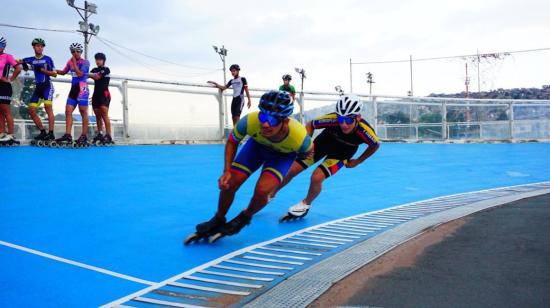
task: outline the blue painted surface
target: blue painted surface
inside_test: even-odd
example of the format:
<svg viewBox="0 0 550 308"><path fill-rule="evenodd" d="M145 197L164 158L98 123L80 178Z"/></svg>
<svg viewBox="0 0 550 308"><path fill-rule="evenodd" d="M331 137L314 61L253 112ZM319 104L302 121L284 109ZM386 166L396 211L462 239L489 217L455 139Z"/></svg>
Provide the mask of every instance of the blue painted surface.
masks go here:
<svg viewBox="0 0 550 308"><path fill-rule="evenodd" d="M78 150L29 148L0 148L0 160L2 164L0 194L0 240L31 248L62 257L148 280L160 281L237 249L313 225L351 215L433 197L482 189L550 180L550 144L526 144L383 144L379 152L356 169L345 169L326 182L324 190L306 219L296 223L278 224L278 217L291 205L299 201L307 191L309 171L297 178L239 234L212 245L181 246L181 239L194 230L194 224L212 217L217 201L217 179L222 169L223 145L189 146L126 146ZM141 289L141 285L81 269L0 246L0 283L11 287L0 289L0 305L24 307L39 306L96 306ZM239 192L229 216L233 217L246 205L255 181L249 181Z"/></svg>

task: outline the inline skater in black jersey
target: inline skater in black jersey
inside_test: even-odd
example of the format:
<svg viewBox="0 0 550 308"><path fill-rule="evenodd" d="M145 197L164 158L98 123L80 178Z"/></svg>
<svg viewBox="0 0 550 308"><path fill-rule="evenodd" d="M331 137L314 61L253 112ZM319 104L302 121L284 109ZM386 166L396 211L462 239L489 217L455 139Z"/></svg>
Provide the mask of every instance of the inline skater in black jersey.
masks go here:
<svg viewBox="0 0 550 308"><path fill-rule="evenodd" d="M105 66L106 59L106 55L102 53L97 53L94 55L97 67L92 69L88 76L90 78L94 80L94 91L92 97L92 107L96 118L98 133L94 138L92 142L93 144L98 145L112 144L113 143L111 135L111 123L108 115L111 96L109 91L110 73L110 69ZM104 124L106 133L104 137L102 133Z"/></svg>
<svg viewBox="0 0 550 308"><path fill-rule="evenodd" d="M239 75L240 71L240 68L238 64L233 64L229 68L233 77L226 85L221 85L213 81L207 81L222 91L223 91L231 87L233 88L233 97L231 105L231 111L233 126L239 121L242 111L244 104L244 94L246 94L248 101L247 105L249 109L251 106L251 101L250 94L248 88L248 84L246 78Z"/></svg>

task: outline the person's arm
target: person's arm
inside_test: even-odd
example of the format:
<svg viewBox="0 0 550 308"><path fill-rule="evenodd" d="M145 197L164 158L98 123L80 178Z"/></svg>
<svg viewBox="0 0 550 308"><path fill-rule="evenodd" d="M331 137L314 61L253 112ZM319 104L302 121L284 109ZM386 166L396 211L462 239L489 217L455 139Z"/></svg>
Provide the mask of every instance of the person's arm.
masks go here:
<svg viewBox="0 0 550 308"><path fill-rule="evenodd" d="M251 99L251 97L249 91L248 86L245 86L245 92L248 99L248 103L247 105L250 110L252 104Z"/></svg>
<svg viewBox="0 0 550 308"><path fill-rule="evenodd" d="M228 85L221 85L214 81L207 81L207 83L211 84L220 90L223 91L227 89L228 89L229 85L228 87L229 83Z"/></svg>
<svg viewBox="0 0 550 308"><path fill-rule="evenodd" d="M364 141L368 146L366 150L356 159L351 159L347 161L346 166L347 168L351 168L355 167L363 162L371 156L378 150L380 146L380 142L374 131L371 126L363 123L365 122L361 122L357 125L360 125L356 132Z"/></svg>
<svg viewBox="0 0 550 308"><path fill-rule="evenodd" d="M63 75L67 74L70 69L71 61L73 60L69 60L66 65L63 69L64 70L55 70L55 72L59 75ZM72 59L74 59L73 57Z"/></svg>
<svg viewBox="0 0 550 308"><path fill-rule="evenodd" d="M239 143L238 141L228 140L225 146L224 159L224 168L222 176L219 179L219 189L227 189L229 186L229 182L231 178L231 165L236 155L237 150Z"/></svg>
<svg viewBox="0 0 550 308"><path fill-rule="evenodd" d="M306 129L309 136L312 136L314 132L315 129L313 125L313 121L308 121L306 125Z"/></svg>
<svg viewBox="0 0 550 308"><path fill-rule="evenodd" d="M73 65L74 71L78 78L82 77L84 73L83 72L78 66L76 60L77 59L73 57L71 60Z"/></svg>
<svg viewBox="0 0 550 308"><path fill-rule="evenodd" d="M372 145L368 145L367 149L356 159L351 159L347 161L346 166L348 168L353 168L357 166L362 163L371 156L379 149L380 145L379 143L376 143Z"/></svg>
<svg viewBox="0 0 550 308"><path fill-rule="evenodd" d="M57 77L57 73L54 67L53 61L52 60L48 60L47 63L46 67L40 68L40 71L45 74L51 77ZM48 69L48 67L51 67L51 70Z"/></svg>
<svg viewBox="0 0 550 308"><path fill-rule="evenodd" d="M248 115L239 120L239 122L235 126L232 133L230 134L227 142L225 146L224 159L224 168L222 176L218 179L219 188L223 190L228 188L231 177L231 165L235 157L239 143L246 136L247 132Z"/></svg>
<svg viewBox="0 0 550 308"><path fill-rule="evenodd" d="M21 65L16 63L14 67L14 71L10 80L10 82L14 82L12 81L16 80L17 76L20 74L21 70L22 70Z"/></svg>

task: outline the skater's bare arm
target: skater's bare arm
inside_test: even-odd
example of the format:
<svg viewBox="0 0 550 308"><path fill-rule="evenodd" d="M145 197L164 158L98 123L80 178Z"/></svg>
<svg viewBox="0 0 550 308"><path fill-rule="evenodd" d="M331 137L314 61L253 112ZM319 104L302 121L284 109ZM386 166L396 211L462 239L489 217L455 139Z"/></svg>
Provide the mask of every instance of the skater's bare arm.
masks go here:
<svg viewBox="0 0 550 308"><path fill-rule="evenodd" d="M19 65L16 65L14 71L10 80L12 83L15 80L21 71L21 65L17 64Z"/></svg>
<svg viewBox="0 0 550 308"><path fill-rule="evenodd" d="M312 121L308 121L310 122L307 122L306 127L307 132L309 136L312 136L314 131L315 130L313 126Z"/></svg>
<svg viewBox="0 0 550 308"><path fill-rule="evenodd" d="M250 110L251 106L251 97L249 91L248 85L246 85L245 88L245 92L248 100L248 104L247 105Z"/></svg>
<svg viewBox="0 0 550 308"><path fill-rule="evenodd" d="M228 87L224 85L221 85L214 81L207 81L207 83L211 84L222 91L226 90Z"/></svg>
<svg viewBox="0 0 550 308"><path fill-rule="evenodd" d="M239 143L231 140L228 140L225 147L224 164L224 170L222 175L219 179L219 189L229 189L229 182L231 178L231 165L235 157Z"/></svg>
<svg viewBox="0 0 550 308"><path fill-rule="evenodd" d="M351 168L355 167L363 162L375 153L379 148L379 143L377 143L373 145L369 145L365 151L356 159L350 159L346 164L346 168Z"/></svg>

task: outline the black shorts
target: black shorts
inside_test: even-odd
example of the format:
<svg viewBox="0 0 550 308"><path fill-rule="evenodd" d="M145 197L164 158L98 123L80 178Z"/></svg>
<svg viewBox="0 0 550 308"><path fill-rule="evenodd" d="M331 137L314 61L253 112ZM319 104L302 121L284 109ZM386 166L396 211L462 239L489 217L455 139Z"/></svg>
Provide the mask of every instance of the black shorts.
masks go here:
<svg viewBox="0 0 550 308"><path fill-rule="evenodd" d="M13 90L12 89L11 83L5 82L0 82L0 104L7 104L9 105L11 103Z"/></svg>
<svg viewBox="0 0 550 308"><path fill-rule="evenodd" d="M239 117L241 114L244 104L244 98L241 96L236 96L238 97L233 97L233 99L231 105L231 113L232 117Z"/></svg>
<svg viewBox="0 0 550 308"><path fill-rule="evenodd" d="M93 109L97 109L103 106L109 107L110 105L111 98L110 93L107 89L104 93L94 93L92 97L92 105Z"/></svg>

